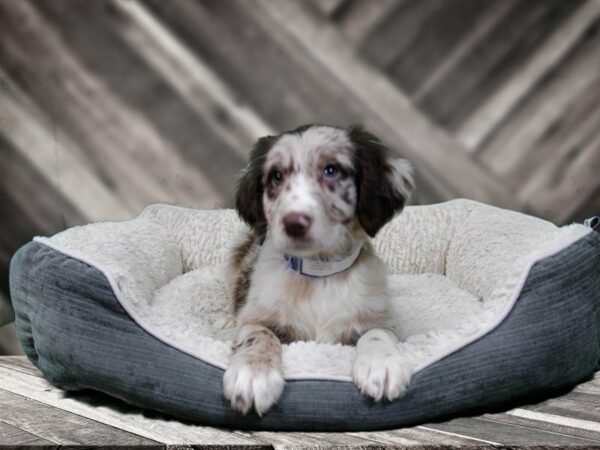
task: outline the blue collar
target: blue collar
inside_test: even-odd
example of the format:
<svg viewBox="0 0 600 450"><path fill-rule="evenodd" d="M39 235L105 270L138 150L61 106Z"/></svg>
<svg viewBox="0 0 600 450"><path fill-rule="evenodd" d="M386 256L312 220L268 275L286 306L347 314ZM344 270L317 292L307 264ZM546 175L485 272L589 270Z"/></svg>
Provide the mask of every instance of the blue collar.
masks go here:
<svg viewBox="0 0 600 450"><path fill-rule="evenodd" d="M331 276L342 272L351 267L358 257L362 248L362 244L355 247L352 252L342 259L336 260L322 260L314 258L303 258L285 253L284 258L288 268L305 276L315 278L321 278Z"/></svg>

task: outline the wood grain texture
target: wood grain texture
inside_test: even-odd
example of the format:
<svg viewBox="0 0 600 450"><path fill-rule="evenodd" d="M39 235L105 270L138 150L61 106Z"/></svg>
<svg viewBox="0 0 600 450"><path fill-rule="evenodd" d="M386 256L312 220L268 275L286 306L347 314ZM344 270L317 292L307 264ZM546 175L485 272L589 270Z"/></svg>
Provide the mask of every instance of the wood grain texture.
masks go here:
<svg viewBox="0 0 600 450"><path fill-rule="evenodd" d="M347 2L347 6L339 13L334 18L334 22L350 40L356 44L363 40L368 33L381 21L385 19L391 11L401 3L408 1L406 0L352 0Z"/></svg>
<svg viewBox="0 0 600 450"><path fill-rule="evenodd" d="M544 76L554 68L576 44L590 26L600 16L600 2L593 0L588 0L563 24L555 30L545 43L523 67L506 83L462 125L458 133L458 138L469 149L476 149L486 137L510 112Z"/></svg>
<svg viewBox="0 0 600 450"><path fill-rule="evenodd" d="M373 120L371 128L387 142L402 142L402 154L415 162L423 178L427 179L429 186L434 186L439 189L438 195L451 195L470 196L475 199L508 206L514 206L514 199L484 171L465 156L464 151L447 135L435 127L412 106L407 98L399 93L393 86L367 66L357 62L350 48L345 48L343 40L335 29L301 14L296 3L277 3L272 5L260 0L255 3L262 8L264 15L273 19L275 25L283 27L287 33L293 34L305 49L310 48L316 59L336 82L347 87L348 95L356 96L354 104L360 103L369 116L379 120ZM477 195L473 191L473 185L477 186ZM421 152L422 148L427 148L428 152Z"/></svg>
<svg viewBox="0 0 600 450"><path fill-rule="evenodd" d="M35 107L26 96L7 76L0 71L0 77L3 81L3 88L0 92L0 103L2 103L2 128L4 136L12 145L58 194L74 206L85 221L112 220L125 219L131 217L134 211L123 204L111 189L99 180L92 169L92 163L65 132L57 129L55 124L45 121L44 113ZM14 188L16 195L21 190L13 184L18 180L14 180L6 185ZM83 178L86 182L82 183Z"/></svg>
<svg viewBox="0 0 600 450"><path fill-rule="evenodd" d="M264 432L252 432L251 435L271 444L276 449L300 448L305 449L332 448L359 448L367 450L383 449L382 443L356 436L344 433L326 433L304 432Z"/></svg>
<svg viewBox="0 0 600 450"><path fill-rule="evenodd" d="M16 395L0 388L0 402L3 406L0 410L0 421L19 428L24 431L33 434L51 442L62 445L108 445L149 448L162 448L163 446L154 441L113 427L107 426L97 422L63 410L40 403L20 395Z"/></svg>
<svg viewBox="0 0 600 450"><path fill-rule="evenodd" d="M154 201L178 201L193 205L198 198L204 198L207 205L221 204L223 197L210 189L204 177L179 155L143 114L131 108L109 88L106 83L81 62L54 27L28 1L13 3L0 3L0 64L13 69L6 71L10 77L18 77L17 84L33 98L35 102L50 111L55 124L81 143L81 147L96 165L96 170L106 175L121 197L137 210ZM38 61L35 68L28 63L32 58ZM34 6L40 6L44 2L37 2Z"/></svg>
<svg viewBox="0 0 600 450"><path fill-rule="evenodd" d="M438 0L424 0L416 2L412 1L399 2L378 22L377 26L372 28L364 40L360 43L359 50L375 66L384 69L389 68L398 57L410 48L412 43L417 39L420 32L426 25L427 21L444 7L446 2Z"/></svg>
<svg viewBox="0 0 600 450"><path fill-rule="evenodd" d="M9 445L14 448L21 448L34 447L40 450L58 449L60 447L55 443L23 430L20 428L9 424L1 420L0 421L0 448L8 448Z"/></svg>
<svg viewBox="0 0 600 450"><path fill-rule="evenodd" d="M536 405L532 405L527 408L527 410L550 414L558 416L567 417L596 424L596 427L588 426L598 432L600 429L600 407L597 405L583 405L574 399L572 399L567 396L549 400L545 402Z"/></svg>
<svg viewBox="0 0 600 450"><path fill-rule="evenodd" d="M44 378L42 372L36 367L24 356L2 356L0 359L0 366L16 371L20 372L40 378Z"/></svg>
<svg viewBox="0 0 600 450"><path fill-rule="evenodd" d="M118 31L134 50L176 90L182 100L200 116L215 133L245 160L248 156L250 150L258 138L274 132L253 109L241 104L235 99L234 95L211 68L170 32L143 4L124 0L115 1L115 6L127 15L131 20L126 27L120 27Z"/></svg>
<svg viewBox="0 0 600 450"><path fill-rule="evenodd" d="M485 35L454 70L448 72L443 81L419 99L419 104L435 121L454 133L467 118L477 114L478 108L510 79L511 75L519 72L522 66L542 44L548 35L578 4L574 1L564 2L560 0L533 0L526 2L516 2L515 7L510 9L493 28L492 32Z"/></svg>
<svg viewBox="0 0 600 450"><path fill-rule="evenodd" d="M494 172L504 176L519 165L525 155L530 152L539 151L537 146L540 140L569 114L569 107L587 95L594 95L595 88L600 82L600 74L596 71L600 64L600 37L596 34L592 34L583 41L577 53L572 57L570 64L563 66L555 73L548 74L544 84L535 95L528 99L501 129L480 148L480 159L487 165L491 167Z"/></svg>
<svg viewBox="0 0 600 450"><path fill-rule="evenodd" d="M445 423L435 424L428 424L427 427L461 436L469 436L474 437L495 446L536 446L547 447L573 445L592 448L593 447L600 447L600 442L585 438L564 435L556 432L548 432L543 430L491 420L488 418L458 418Z"/></svg>
<svg viewBox="0 0 600 450"><path fill-rule="evenodd" d="M63 391L51 385L44 379L15 370L0 366L0 389L34 400L45 405L61 410L155 441L171 445L198 443L210 443L214 446L243 447L254 449L269 447L262 442L255 439L215 428L182 423L176 420L166 418L157 414L149 415L138 409L106 396L88 392L68 395Z"/></svg>
<svg viewBox="0 0 600 450"><path fill-rule="evenodd" d="M66 199L62 196L55 186L47 182L37 169L29 163L27 159L0 132L0 216L2 220L3 229L0 235L0 270L5 275L0 278L0 289L8 295L8 269L11 257L17 249L31 239L35 235L51 234L61 230L66 227L83 223L84 219L80 212ZM35 183L30 182L35 179Z"/></svg>
<svg viewBox="0 0 600 450"><path fill-rule="evenodd" d="M94 431L106 426L109 430L93 445L109 445L125 444L131 440L146 438L143 444L152 447L160 442L167 447L190 446L197 448L270 448L285 449L362 448L367 449L400 448L423 449L456 447L485 449L501 447L522 448L552 448L561 447L600 448L600 426L596 416L581 411L597 408L600 401L600 373L595 378L579 385L571 392L562 397L496 414L487 414L471 418L461 418L445 422L394 430L349 433L255 432L228 431L182 423L155 413L145 413L98 393L88 392L67 394L47 384L38 371L23 357L0 357L0 401L10 407L4 412L0 412L0 437L4 429L7 436L14 436L14 441L31 439L35 448L57 442L75 442L93 440ZM85 430L75 425L93 421ZM47 441L35 442L35 436L39 436Z"/></svg>
<svg viewBox="0 0 600 450"><path fill-rule="evenodd" d="M485 0L462 0L459 12L455 2L442 2L439 8L423 25L407 49L399 54L389 65L387 72L402 88L411 98L419 91L420 98L427 94L423 91L423 83L427 82L425 74L432 74L444 58L456 48L464 40L471 29L467 24L480 22L485 12L490 10L494 17L501 17L501 14L489 7L489 3ZM513 2L509 1L505 3L509 8Z"/></svg>
<svg viewBox="0 0 600 450"><path fill-rule="evenodd" d="M297 2L180 0L99 0L94 2L25 0L0 2L0 242L0 291L7 295L7 263L17 247L37 234L49 234L83 222L127 218L138 214L148 203L160 202L207 208L231 206L235 179L257 137L314 122L339 124L362 123L417 167L417 190L412 203L434 203L462 196L518 210L562 224L597 214L600 210L599 83L597 72L599 0L306 0Z"/></svg>
<svg viewBox="0 0 600 450"><path fill-rule="evenodd" d="M36 6L56 29L60 35L73 51L74 55L93 71L94 75L102 80L113 95L134 112L144 111L143 117L157 133L157 138L161 138L171 145L173 157L180 156L183 162L202 169L202 175L217 192L227 193L226 198L231 200L233 194L231 181L246 162L200 118L155 71L151 70L137 52L122 39L119 31L131 26L129 16L122 13L112 1L99 0L89 4L64 2L35 2ZM156 102L156 92L162 93L160 103ZM105 61L112 61L109 66Z"/></svg>
<svg viewBox="0 0 600 450"><path fill-rule="evenodd" d="M450 433L425 426L418 426L409 428L385 431L367 432L360 432L350 433L351 435L360 437L366 439L371 439L377 442L388 445L424 448L449 447L472 448L495 448L490 444L477 438L469 436L461 436L454 433Z"/></svg>
<svg viewBox="0 0 600 450"><path fill-rule="evenodd" d="M495 417L491 420L496 420L521 425L523 424L531 428L537 428L568 435L577 436L582 437L600 442L599 436L600 423L593 421L578 419L565 415L552 414L544 412L534 411L531 409L519 408L508 412L500 418ZM598 406L581 405L581 408L592 407Z"/></svg>
<svg viewBox="0 0 600 450"><path fill-rule="evenodd" d="M465 29L463 38L459 40L454 46L446 46L447 52L441 56L437 50L439 63L433 64L430 71L422 71L421 75L422 79L419 86L411 96L417 104L421 104L423 100L435 89L445 82L446 78L460 67L471 54L475 52L481 41L488 39L497 27L514 8L517 0L507 0L499 2L487 2L486 7L477 17L476 22L471 26L462 25ZM445 41L446 37L440 35L439 38Z"/></svg>

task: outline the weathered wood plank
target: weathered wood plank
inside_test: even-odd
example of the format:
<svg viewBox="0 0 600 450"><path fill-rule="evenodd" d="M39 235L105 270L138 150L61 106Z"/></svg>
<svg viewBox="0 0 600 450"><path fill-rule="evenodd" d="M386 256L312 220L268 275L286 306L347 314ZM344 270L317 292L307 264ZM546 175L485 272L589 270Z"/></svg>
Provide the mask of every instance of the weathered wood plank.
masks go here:
<svg viewBox="0 0 600 450"><path fill-rule="evenodd" d="M180 157L178 152L157 131L140 112L132 109L118 97L68 50L70 47L27 1L19 2L0 2L0 63L23 90L27 92L36 103L49 109L56 124L65 129L95 163L97 171L113 184L116 190L128 204L138 209L157 201L177 201L191 205L213 206L222 203L223 197L215 192L201 173ZM31 60L36 60L36 67L31 66Z"/></svg>
<svg viewBox="0 0 600 450"><path fill-rule="evenodd" d="M114 5L130 18L131 22L119 27L118 31L136 52L176 90L182 100L201 117L207 122L208 126L245 159L258 137L274 133L272 129L247 105L236 99L230 90L206 64L172 33L140 2L117 0Z"/></svg>
<svg viewBox="0 0 600 450"><path fill-rule="evenodd" d="M220 76L242 97L247 98L256 110L278 130L294 128L303 123L330 123L342 125L359 122L363 123L395 147L403 147L397 136L384 136L376 120L347 89L315 60L311 53L278 24L265 15L257 12L258 4L251 2L228 2L191 3L183 1L159 2L153 0L146 2L156 14L205 60L218 71ZM445 183L438 183L438 178L432 175L430 183L437 187L437 195L450 195L452 188ZM427 187L421 186L420 193L429 193ZM298 5L301 14L306 16L306 11ZM249 74L246 68L252 66L253 70ZM265 5L270 9L279 4Z"/></svg>
<svg viewBox="0 0 600 450"><path fill-rule="evenodd" d="M407 447L414 448L433 448L454 447L479 448L483 449L488 448L494 448L492 444L469 436L460 436L455 434L429 428L425 426L418 426L416 427L387 431L365 432L354 432L350 434L366 439L370 439L376 442L386 445Z"/></svg>
<svg viewBox="0 0 600 450"><path fill-rule="evenodd" d="M589 0L578 9L563 25L556 29L541 48L525 63L523 67L490 98L486 100L485 104L478 108L467 121L463 124L458 132L458 138L468 149L475 150L493 130L546 74L557 66L583 35L589 27L600 15L600 2L593 0Z"/></svg>
<svg viewBox="0 0 600 450"><path fill-rule="evenodd" d="M0 122L0 131L27 160L47 181L63 197L72 204L86 221L113 220L127 219L134 215L133 209L127 207L98 177L93 171L91 163L71 139L61 130L57 130L53 124L44 123L43 114L33 106L15 84L0 70L3 87L0 91L0 102L2 106L2 118ZM15 183L11 189L18 189Z"/></svg>
<svg viewBox="0 0 600 450"><path fill-rule="evenodd" d="M441 7L428 19L415 36L410 46L389 64L386 72L402 89L409 97L413 97L417 91L421 90L428 77L448 54L452 52L476 25L481 19L486 10L494 10L494 16L498 15L487 0L459 0L450 2L442 2ZM513 2L508 1L508 7ZM460 10L460 14L456 14L457 10ZM495 1L490 4L495 5Z"/></svg>
<svg viewBox="0 0 600 450"><path fill-rule="evenodd" d="M537 144L561 119L568 110L570 105L599 83L600 78L597 69L600 65L600 36L591 34L580 45L568 64L561 66L557 72L547 76L545 83L540 87L538 92L519 108L509 119L481 148L478 156L483 163L500 176L504 176L516 167L528 152L539 151Z"/></svg>
<svg viewBox="0 0 600 450"><path fill-rule="evenodd" d="M425 182L431 187L436 186L440 199L455 196L475 197L480 200L504 206L516 206L513 198L483 170L466 156L454 140L434 126L413 107L409 100L395 89L391 83L370 67L362 63L336 30L303 13L295 2L281 2L273 3L259 0L255 2L261 8L253 8L254 14L271 19L273 23L272 28L279 26L303 45L304 51L310 50L318 63L340 84L346 86L349 98L356 104L360 104L366 116L372 119L374 131L380 133L385 141L403 143L403 154L415 162Z"/></svg>
<svg viewBox="0 0 600 450"><path fill-rule="evenodd" d="M487 38L515 6L517 0L504 0L502 1L487 2L487 7L474 24L468 28L466 35L452 50L447 52L440 60L440 63L436 66L428 73L424 72L422 81L411 97L418 105L433 90L437 88L439 84L443 83L446 77L451 73L457 70L467 57L474 52L479 43Z"/></svg>
<svg viewBox="0 0 600 450"><path fill-rule="evenodd" d="M586 446L586 448L600 448L600 443L589 439L563 435L558 433L546 431L493 421L485 418L461 418L451 420L447 422L425 425L429 428L435 429L455 434L461 436L467 436L477 438L485 441L493 445L502 446L564 446L571 445Z"/></svg>
<svg viewBox="0 0 600 450"><path fill-rule="evenodd" d="M583 421L582 426L587 422L586 428L595 431L600 431L600 408L596 407L592 409L589 405L585 407L580 403L565 396L546 401L542 403L534 405L530 405L522 409L529 411L533 411Z"/></svg>
<svg viewBox="0 0 600 450"><path fill-rule="evenodd" d="M11 323L0 327L0 355L24 355L23 351L20 346L15 337L15 330L14 323Z"/></svg>
<svg viewBox="0 0 600 450"><path fill-rule="evenodd" d="M459 436L449 433L424 427L414 427L403 429L384 431L337 433L295 432L252 432L252 435L272 444L274 448L279 449L297 448L308 449L337 448L353 448L376 449L394 447L409 448L413 449L438 448L452 446L457 446L473 448L493 448L489 443L475 438Z"/></svg>
<svg viewBox="0 0 600 450"><path fill-rule="evenodd" d="M586 150L592 154L597 151L594 142L600 131L600 110L597 106L600 99L600 76L596 77L593 81L577 91L573 98L563 103L562 107L552 111L550 105L555 106L554 97L561 98L583 79L587 78L597 72L591 65L587 65L588 59L597 59L600 52L600 42L590 50L579 52L548 81L548 86L535 95L535 102L531 101L524 105L505 126L507 132L517 127L526 128L529 120L536 122L544 119L538 116L538 111L550 110L550 116L554 121L545 121L545 127L536 133L541 135L527 151L523 149L509 156L511 162L509 171L503 179L518 192L519 198L537 212L556 221L563 222L582 219L598 212L598 208L594 206L594 195L600 188L597 177L583 178L585 172L572 176L578 161ZM562 192L559 196L562 201L557 203L557 192ZM587 70L588 74L580 74L581 70ZM592 167L591 170L600 170L600 167ZM573 78L575 82L569 82L567 78ZM576 67L580 70L572 72Z"/></svg>
<svg viewBox="0 0 600 450"><path fill-rule="evenodd" d="M267 444L254 438L214 428L183 423L171 418L164 418L157 414L152 417L145 415L143 411L111 398L104 395L83 393L69 396L63 391L51 385L44 379L0 366L0 385L2 389L28 398L39 402L127 432L169 445L202 444L213 446L229 446L234 448L267 449L271 447Z"/></svg>
<svg viewBox="0 0 600 450"><path fill-rule="evenodd" d="M337 11L344 6L345 3L350 3L352 0L310 0L310 3L319 11L326 16L331 16L337 14Z"/></svg>
<svg viewBox="0 0 600 450"><path fill-rule="evenodd" d="M14 426L0 420L0 448L9 448L9 446L15 448L20 448L35 447L36 450L43 450L58 449L59 446L55 443Z"/></svg>
<svg viewBox="0 0 600 450"><path fill-rule="evenodd" d="M224 193L230 206L233 196L233 179L246 162L202 120L156 72L150 69L139 55L122 39L119 31L130 22L129 16L122 13L111 0L100 0L86 4L60 0L55 2L34 2L35 6L50 23L55 26L65 45L110 89L111 93L135 111L143 112L143 117L163 139L170 143L174 153L170 158L180 155L182 161L198 169L216 192Z"/></svg>
<svg viewBox="0 0 600 450"><path fill-rule="evenodd" d="M301 449L344 448L358 448L371 450L380 449L385 447L380 443L347 433L327 433L305 432L272 432L262 431L260 432L252 432L251 435L271 444L276 449Z"/></svg>
<svg viewBox="0 0 600 450"><path fill-rule="evenodd" d="M446 2L442 0L422 0L417 2L413 1L400 2L391 9L370 31L358 47L360 53L378 68L386 69L401 55L414 44L419 34L431 17L442 8Z"/></svg>
<svg viewBox="0 0 600 450"><path fill-rule="evenodd" d="M144 3L197 54L210 65L240 98L244 98L254 110L279 132L308 123L337 123L342 125L361 121L363 114L358 104L354 105L347 98L347 92L326 74L319 65L314 63L312 56L293 40L271 24L255 18L251 11L258 7L254 2L239 2L228 0L216 2L190 2L178 0L167 2L151 0ZM298 3L298 7L306 14L306 5Z"/></svg>
<svg viewBox="0 0 600 450"><path fill-rule="evenodd" d="M515 7L510 10L471 51L454 70L449 71L444 79L419 100L420 107L428 113L433 120L453 132L488 98L508 80L514 73L518 73L521 67L555 27L580 3L576 0L565 2L561 0L529 0L516 2Z"/></svg>
<svg viewBox="0 0 600 450"><path fill-rule="evenodd" d="M595 395L600 395L600 371L595 373L593 379L584 383L580 384L574 388L574 391L584 393Z"/></svg>
<svg viewBox="0 0 600 450"><path fill-rule="evenodd" d="M357 44L364 39L367 34L376 26L378 22L389 15L393 8L397 8L399 4L408 0L352 0L343 10L340 15L339 12L334 18L335 23L351 41Z"/></svg>
<svg viewBox="0 0 600 450"><path fill-rule="evenodd" d="M36 367L24 356L2 356L0 359L0 366L13 370L17 371L40 378L44 378L42 372Z"/></svg>
<svg viewBox="0 0 600 450"><path fill-rule="evenodd" d="M0 189L7 202L4 207L9 208L8 198L14 202L15 211L6 210L3 218L6 224L13 222L19 226L7 228L6 232L15 233L5 245L18 245L31 238L34 233L52 233L64 229L65 226L79 224L85 220L84 216L51 184L40 173L36 168L31 166L26 158L0 133L0 164L2 176L0 176ZM32 178L36 180L37 186L31 183ZM0 241L5 242L3 237L0 237Z"/></svg>
<svg viewBox="0 0 600 450"><path fill-rule="evenodd" d="M564 166L567 161L563 159L572 149L581 147L595 135L600 125L600 110L597 106L600 102L600 83L593 83L589 88L584 90L565 107L556 121L550 125L541 138L537 140L531 149L523 154L506 175L504 179L518 194L525 201L546 183L551 182L552 173L556 173L559 167ZM547 99L545 92L546 87L538 90L533 96L543 99ZM559 75L564 71L560 70L549 79L563 78ZM510 122L506 121L506 126L510 126ZM526 117L518 115L522 120Z"/></svg>
<svg viewBox="0 0 600 450"><path fill-rule="evenodd" d="M563 434L591 439L600 443L600 423L568 417L521 408L509 411L505 414L494 415L490 420L494 420L550 431Z"/></svg>
<svg viewBox="0 0 600 450"><path fill-rule="evenodd" d="M565 397L573 401L581 404L581 407L586 408L591 407L596 408L600 408L600 395L597 393L591 393L578 391L574 390Z"/></svg>
<svg viewBox="0 0 600 450"><path fill-rule="evenodd" d="M298 7L299 11L290 12L290 17L274 21L269 18L275 8L282 7L284 3L264 5L265 14L257 12L257 4L250 2L228 2L194 3L174 1L169 3L152 1L147 4L198 53L209 63L220 70L220 74L258 109L261 115L279 129L290 128L307 121L346 124L358 121L363 122L383 139L404 150L406 138L412 141L411 154L403 153L417 163L419 171L425 181L419 190L424 201L431 201L469 195L507 205L513 201L510 196L501 194L503 189L468 159L461 159L461 153L450 138L432 127L422 117L415 123L407 116L416 112L407 99L398 94L395 88L380 75L372 71L364 75L360 85L348 86L321 65L332 55L341 55L352 51L337 34L339 45L335 44L328 50L312 41L300 46L285 27L298 22L299 17L306 17L306 12L295 2L285 3L285 7ZM301 25L297 31L306 36L322 36L327 25L312 22L312 26ZM354 62L338 70L351 77L357 71ZM385 84L389 87L384 92L374 96L373 90ZM453 167L462 174L450 180ZM314 52L319 46L322 50L315 61ZM464 188L457 191L455 184L464 182ZM257 68L249 74L244 69L249 66ZM429 148L434 154L422 152L421 148ZM398 130L398 123L405 123L404 130ZM420 164L422 157L428 158L430 162ZM282 98L280 102L273 102L272 98ZM271 67L281 67L281 70L273 71ZM395 109L391 110L385 105L392 105ZM479 186L475 191L472 184Z"/></svg>
<svg viewBox="0 0 600 450"><path fill-rule="evenodd" d="M575 148L565 156L565 164L552 174L552 182L547 187L536 192L531 198L529 202L532 208L547 217L552 217L557 223L564 223L568 221L582 204L589 200L600 187L600 180L598 176L600 172L600 132L580 148Z"/></svg>
<svg viewBox="0 0 600 450"><path fill-rule="evenodd" d="M568 219L569 222L582 222L588 218L593 216L597 216L600 209L600 186L598 186L595 191L591 191L587 196L580 197L581 199L579 206L577 208Z"/></svg>
<svg viewBox="0 0 600 450"><path fill-rule="evenodd" d="M3 406L0 410L0 421L21 429L32 434L61 445L107 445L116 446L151 448L159 449L165 447L159 443L137 435L87 419L78 415L69 413L57 408L48 406L20 395L16 395L0 388L0 402Z"/></svg>
<svg viewBox="0 0 600 450"><path fill-rule="evenodd" d="M2 231L0 235L0 272L7 274L11 257L18 248L30 240L34 235L52 234L62 230L69 225L77 225L85 221L81 214L33 167L29 163L15 147L5 139L2 130L0 130L0 217L2 217ZM8 276L1 276L0 281L0 290L8 296Z"/></svg>
<svg viewBox="0 0 600 450"><path fill-rule="evenodd" d="M262 444L280 448L364 447L369 448L388 446L418 448L430 448L434 446L466 446L472 448L486 448L496 444L527 446L550 445L584 445L591 448L600 444L600 426L598 421L576 418L574 413L564 411L587 409L595 406L600 399L593 389L600 388L600 374L595 379L577 386L574 391L560 398L550 400L539 405L511 410L504 414L490 414L479 417L484 423L470 419L459 419L450 422L389 431L343 433L307 433L239 432L238 438L254 439ZM42 403L47 404L49 392L61 393L39 378L39 372L23 357L1 357L0 362L0 388L7 389L5 375L11 371L18 372L14 375L20 382L11 377L8 384L14 388L24 381L19 389L24 389L23 395L32 398L38 396L41 389L46 393ZM135 415L136 409L117 402L107 403L103 396L91 397L87 407L100 413L107 408L114 409L117 417ZM88 394L67 397L57 396L63 400L52 406L68 410L62 406L71 401L85 407ZM154 418L144 426L138 422L138 429L146 430L159 427L158 434L166 432L159 426L160 420ZM562 416L536 409L559 402ZM113 426L130 431L131 423L115 420ZM86 418L86 410L71 411ZM171 433L182 432L176 427L171 427ZM187 443L198 442L190 439ZM587 393L591 388L592 394Z"/></svg>
<svg viewBox="0 0 600 450"><path fill-rule="evenodd" d="M0 212L5 217L10 217L10 221L6 220L4 224L5 231L0 234L0 270L8 270L11 258L16 250L22 245L29 241L31 237L40 234L44 234L44 232L32 226L32 220L26 214L21 206L12 196L7 195L0 185L0 195L3 195L3 199L0 203ZM7 297L9 294L8 277L0 278L0 289ZM48 213L50 220L54 220L56 216L52 212ZM59 224L57 230L64 228Z"/></svg>

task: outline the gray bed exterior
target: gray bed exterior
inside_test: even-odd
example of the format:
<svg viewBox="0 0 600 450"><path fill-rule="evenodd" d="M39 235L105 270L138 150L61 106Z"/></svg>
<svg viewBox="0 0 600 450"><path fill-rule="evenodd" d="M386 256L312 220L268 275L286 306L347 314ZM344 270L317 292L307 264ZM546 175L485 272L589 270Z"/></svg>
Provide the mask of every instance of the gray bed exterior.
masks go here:
<svg viewBox="0 0 600 450"><path fill-rule="evenodd" d="M253 413L243 415L233 410L222 394L222 370L171 347L144 331L122 308L104 275L99 270L37 242L26 244L13 257L10 270L10 286L18 337L27 356L53 384L67 390L95 389L140 407L152 409L201 424L239 429L325 431L369 430L409 426L454 416L498 410L559 393L590 377L600 366L600 233L591 233L559 253L536 263L531 270L514 309L498 327L482 338L416 374L406 394L394 402L375 403L362 396L352 383L339 381L301 380L288 381L279 403L262 417Z"/></svg>

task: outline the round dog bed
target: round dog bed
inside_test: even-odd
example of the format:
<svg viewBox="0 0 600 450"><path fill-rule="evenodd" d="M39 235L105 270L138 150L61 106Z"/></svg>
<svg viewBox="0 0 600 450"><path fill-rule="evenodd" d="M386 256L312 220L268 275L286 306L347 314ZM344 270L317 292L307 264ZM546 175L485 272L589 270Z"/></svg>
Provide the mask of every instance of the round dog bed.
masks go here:
<svg viewBox="0 0 600 450"><path fill-rule="evenodd" d="M301 341L284 346L283 363L286 385L278 404L262 416L236 413L222 394L222 378L231 350L232 328L226 307L224 265L235 235L243 226L232 210L195 210L154 204L132 221L99 223L69 229L50 238L37 238L19 250L11 262L10 285L18 337L27 356L53 384L68 390L93 388L137 405L208 425L271 430L362 430L406 426L458 414L495 409L570 387L592 375L600 362L600 234L580 224L559 228L544 220L466 200L458 200L437 205L409 207L378 234L374 246L389 268L389 280L400 322L397 326L402 341L397 346L413 376L406 394L392 402L375 402L362 396L350 378L354 347Z"/></svg>

